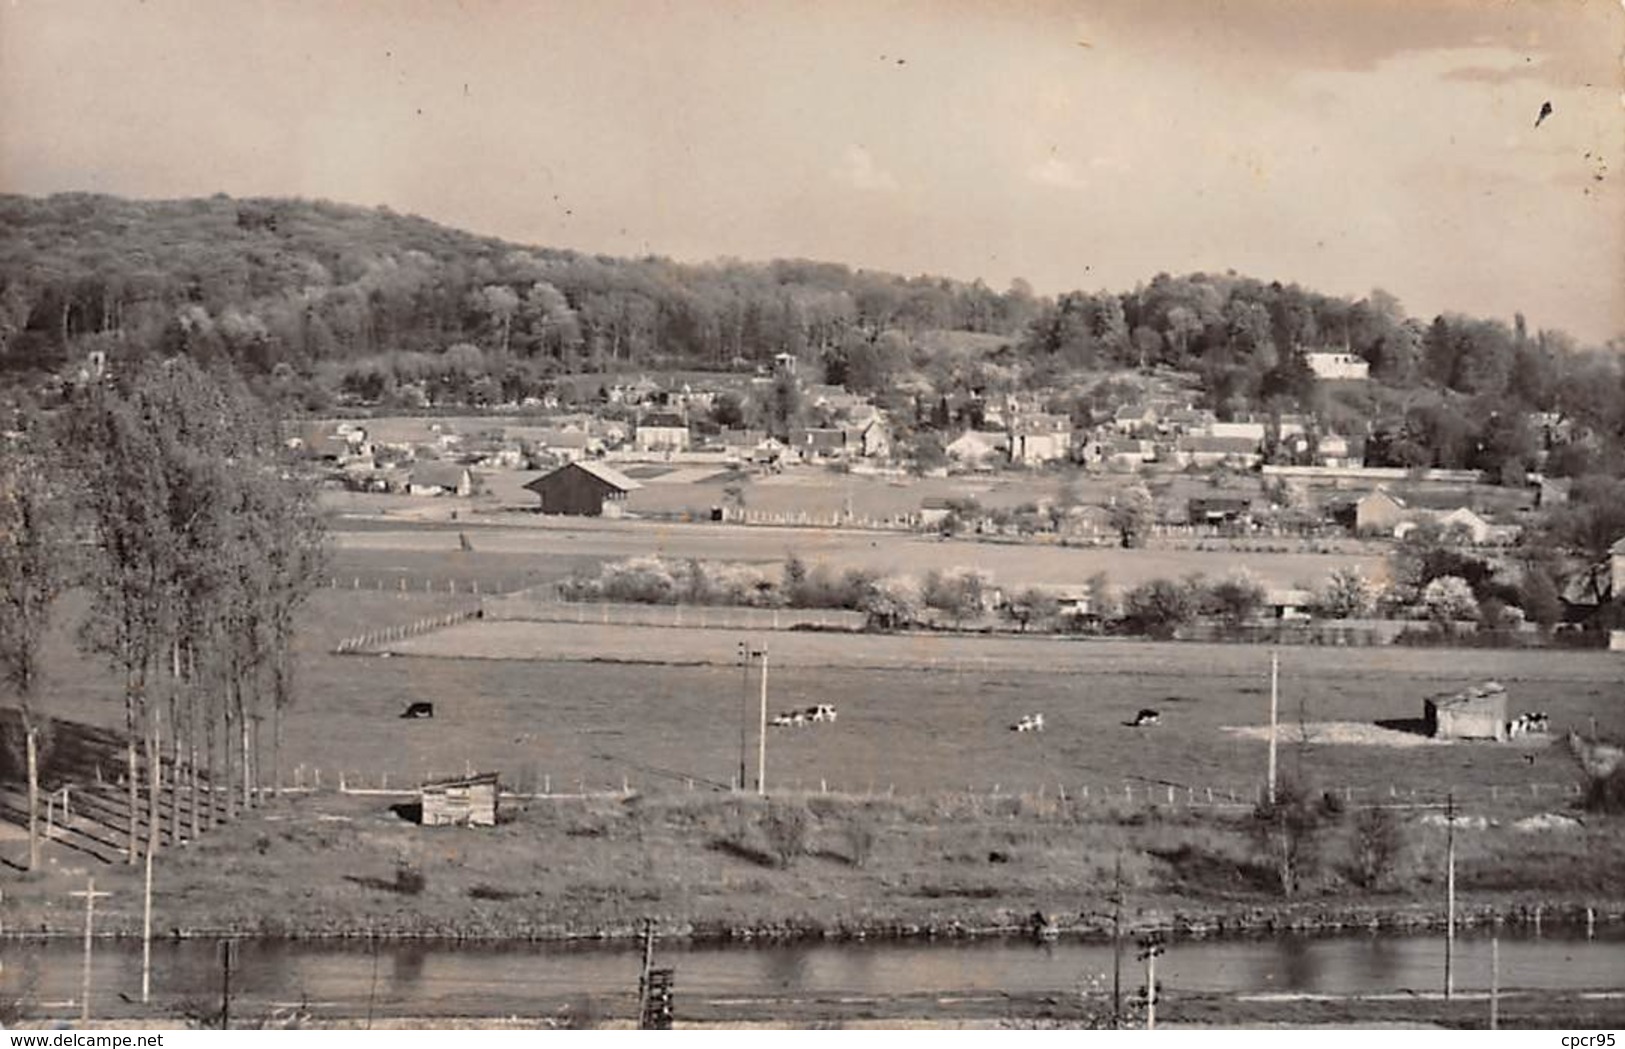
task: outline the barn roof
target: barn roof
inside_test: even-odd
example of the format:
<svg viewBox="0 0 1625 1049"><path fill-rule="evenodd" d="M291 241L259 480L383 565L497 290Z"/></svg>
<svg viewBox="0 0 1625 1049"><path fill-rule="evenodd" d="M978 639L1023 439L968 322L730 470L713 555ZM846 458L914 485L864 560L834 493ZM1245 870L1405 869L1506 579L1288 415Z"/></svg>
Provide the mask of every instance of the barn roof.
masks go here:
<svg viewBox="0 0 1625 1049"><path fill-rule="evenodd" d="M581 460L562 466L527 483L524 487L530 490L537 491L540 484L549 478L569 470L580 470L621 491L628 492L643 488L642 484L617 470L601 463L585 460Z"/></svg>
<svg viewBox="0 0 1625 1049"><path fill-rule="evenodd" d="M500 773L490 772L422 782L420 790L427 792L432 792L483 785L497 785Z"/></svg>

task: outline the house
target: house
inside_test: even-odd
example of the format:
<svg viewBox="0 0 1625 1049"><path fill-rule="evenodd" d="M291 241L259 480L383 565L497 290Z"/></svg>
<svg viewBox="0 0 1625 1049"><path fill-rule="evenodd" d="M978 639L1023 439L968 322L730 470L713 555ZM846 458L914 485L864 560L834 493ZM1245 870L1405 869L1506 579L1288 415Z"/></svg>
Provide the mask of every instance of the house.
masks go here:
<svg viewBox="0 0 1625 1049"><path fill-rule="evenodd" d="M1119 407L1114 414L1112 424L1123 435L1133 435L1143 430L1154 429L1158 422L1157 414L1152 408L1141 405Z"/></svg>
<svg viewBox="0 0 1625 1049"><path fill-rule="evenodd" d="M1384 489L1379 488L1355 502L1354 528L1357 535L1393 535L1400 525L1414 521L1417 515L1401 500L1391 495Z"/></svg>
<svg viewBox="0 0 1625 1049"><path fill-rule="evenodd" d="M871 418L864 424L847 430L847 448L862 458L881 459L891 458L892 450L892 440L890 431L882 419L877 416Z"/></svg>
<svg viewBox="0 0 1625 1049"><path fill-rule="evenodd" d="M1614 595L1625 595L1625 537L1613 543L1609 551L1609 576L1611 588L1610 593Z"/></svg>
<svg viewBox="0 0 1625 1049"><path fill-rule="evenodd" d="M1004 457L1009 447L1007 434L997 432L968 430L945 446L946 455L952 460L968 466L985 466L995 457Z"/></svg>
<svg viewBox="0 0 1625 1049"><path fill-rule="evenodd" d="M473 480L471 471L463 466L451 463L428 462L417 465L407 477L406 488L407 494L418 496L437 496L448 495L467 497L473 494Z"/></svg>
<svg viewBox="0 0 1625 1049"><path fill-rule="evenodd" d="M1264 602L1265 610L1270 618L1284 621L1311 619L1311 610L1315 605L1316 597L1313 591L1299 588L1274 588L1266 590Z"/></svg>
<svg viewBox="0 0 1625 1049"><path fill-rule="evenodd" d="M803 461L840 459L846 452L846 432L836 428L797 428L790 431L788 444L790 451Z"/></svg>
<svg viewBox="0 0 1625 1049"><path fill-rule="evenodd" d="M419 788L420 823L424 826L492 826L496 825L499 794L498 773L484 773L464 777L426 782Z"/></svg>
<svg viewBox="0 0 1625 1049"><path fill-rule="evenodd" d="M1326 433L1320 437L1317 448L1319 465L1330 467L1358 467L1363 465L1363 461L1358 461L1354 458L1350 441L1344 436L1334 433Z"/></svg>
<svg viewBox="0 0 1625 1049"><path fill-rule="evenodd" d="M1491 539L1494 527L1471 509L1467 507L1460 507L1438 517L1437 522L1445 531L1457 530L1467 535L1475 545L1482 545Z"/></svg>
<svg viewBox="0 0 1625 1049"><path fill-rule="evenodd" d="M676 452L687 451L690 445L690 435L687 423L681 416L673 413L657 413L646 414L638 423L634 435L634 447L641 452Z"/></svg>
<svg viewBox="0 0 1625 1049"><path fill-rule="evenodd" d="M1267 429L1263 422L1253 421L1215 421L1209 425L1207 436L1215 438L1238 439L1245 439L1256 445L1263 442ZM1284 424L1281 432L1282 436L1287 436Z"/></svg>
<svg viewBox="0 0 1625 1049"><path fill-rule="evenodd" d="M1020 414L1012 419L1009 429L1009 456L1011 462L1026 465L1036 465L1063 460L1070 455L1072 442L1070 421L1062 416L1041 412Z"/></svg>
<svg viewBox="0 0 1625 1049"><path fill-rule="evenodd" d="M918 516L921 526L927 528L934 528L942 524L953 511L953 507L949 499L938 497L928 497L922 500Z"/></svg>
<svg viewBox="0 0 1625 1049"><path fill-rule="evenodd" d="M540 500L539 512L550 514L620 517L623 511L627 494L643 487L640 483L609 467L594 461L575 461L564 465L527 483L524 487L536 493Z"/></svg>
<svg viewBox="0 0 1625 1049"><path fill-rule="evenodd" d="M1369 378L1369 363L1357 355L1346 352L1314 352L1305 354L1305 361L1318 380L1365 380Z"/></svg>
<svg viewBox="0 0 1625 1049"><path fill-rule="evenodd" d="M1191 524L1208 525L1243 521L1249 517L1251 510L1250 499L1237 497L1216 497L1194 497L1188 500L1187 509L1188 520Z"/></svg>
<svg viewBox="0 0 1625 1049"><path fill-rule="evenodd" d="M1250 469L1262 462L1259 440L1243 436L1199 436L1183 436L1176 439L1173 455L1175 461L1181 465L1203 467L1227 464L1233 464Z"/></svg>
<svg viewBox="0 0 1625 1049"><path fill-rule="evenodd" d="M1424 701L1424 719L1430 736L1440 739L1482 739L1505 740L1507 730L1507 692L1498 682L1490 681L1452 694L1436 696Z"/></svg>

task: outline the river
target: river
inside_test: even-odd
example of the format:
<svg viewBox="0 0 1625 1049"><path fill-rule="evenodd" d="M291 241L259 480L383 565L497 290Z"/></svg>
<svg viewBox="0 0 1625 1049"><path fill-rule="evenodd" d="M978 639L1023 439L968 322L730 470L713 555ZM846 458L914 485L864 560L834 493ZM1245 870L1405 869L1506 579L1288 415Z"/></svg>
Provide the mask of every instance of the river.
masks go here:
<svg viewBox="0 0 1625 1049"><path fill-rule="evenodd" d="M238 947L231 978L233 1007L247 1013L293 1002L353 1014L372 1009L380 1015L536 1015L562 1003L591 998L625 1000L636 988L641 955L623 946L483 945L390 942L378 945L244 940ZM840 999L1055 994L1109 985L1114 956L1110 943L1066 941L1044 945L1021 940L782 944L759 946L660 946L656 964L674 967L680 997L717 1003L763 998ZM1265 993L1358 994L1438 991L1442 986L1444 939L1436 935L1375 934L1174 941L1157 963L1164 995ZM1610 928L1589 940L1583 934L1507 932L1500 937L1500 986L1508 991L1613 991L1625 987L1625 930ZM7 943L6 985L32 982L32 998L47 1015L74 1015L83 967L80 943ZM220 1002L223 974L217 943L159 942L153 949L153 1000ZM141 951L138 942L102 942L94 952L93 997L99 1015L126 1013L140 990ZM1456 939L1454 988L1465 993L1490 988L1491 940L1481 931ZM1139 988L1143 974L1131 943L1123 950L1123 987Z"/></svg>

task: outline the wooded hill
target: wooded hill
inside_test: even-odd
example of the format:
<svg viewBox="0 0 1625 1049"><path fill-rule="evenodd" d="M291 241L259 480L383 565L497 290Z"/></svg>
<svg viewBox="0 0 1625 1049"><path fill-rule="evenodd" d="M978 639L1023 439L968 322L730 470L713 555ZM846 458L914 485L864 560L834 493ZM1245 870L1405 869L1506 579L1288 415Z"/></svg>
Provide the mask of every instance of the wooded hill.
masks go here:
<svg viewBox="0 0 1625 1049"><path fill-rule="evenodd" d="M1582 351L1561 331L1529 332L1522 323L1447 315L1423 322L1382 291L1354 300L1234 275L1157 276L1131 291L1037 296L1021 281L1001 293L981 283L886 274L809 261L678 263L655 257L624 259L510 244L390 211L295 199L135 201L81 193L46 198L0 197L0 375L55 373L99 350L111 359L183 353L205 364L229 360L263 393L320 410L336 396L383 404L404 385L427 388L436 404L517 402L570 373L667 369L745 370L792 352L829 380L892 399L1014 389L1081 390L1078 377L1110 368L1169 368L1197 375L1204 400L1224 418L1248 412L1307 410L1329 427L1371 435L1371 462L1405 465L1514 467L1534 461L1548 434L1530 427L1530 411L1565 420L1558 472L1582 473L1614 460L1625 428L1625 387L1617 346ZM1328 389L1308 372L1303 354L1318 348L1346 349L1370 362L1375 383ZM941 353L943 332L965 333L979 353Z"/></svg>

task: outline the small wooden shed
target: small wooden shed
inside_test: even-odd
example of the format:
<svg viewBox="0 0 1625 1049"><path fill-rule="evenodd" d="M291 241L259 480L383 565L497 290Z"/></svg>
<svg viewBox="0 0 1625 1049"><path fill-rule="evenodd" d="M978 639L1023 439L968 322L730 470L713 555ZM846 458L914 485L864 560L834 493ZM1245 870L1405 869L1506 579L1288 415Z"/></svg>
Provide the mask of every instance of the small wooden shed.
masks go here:
<svg viewBox="0 0 1625 1049"><path fill-rule="evenodd" d="M1507 738L1507 692L1498 682L1490 681L1452 694L1436 696L1425 701L1424 714L1430 736L1440 739L1490 739L1501 741Z"/></svg>
<svg viewBox="0 0 1625 1049"><path fill-rule="evenodd" d="M492 826L496 825L499 788L499 773L483 773L451 779L427 782L420 786L421 826L461 825L474 826Z"/></svg>

